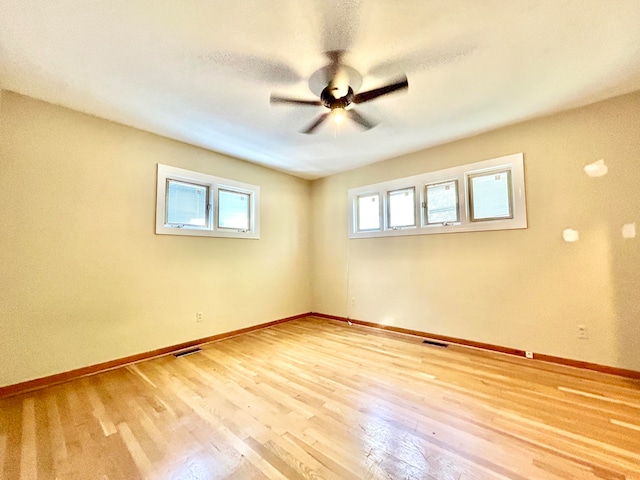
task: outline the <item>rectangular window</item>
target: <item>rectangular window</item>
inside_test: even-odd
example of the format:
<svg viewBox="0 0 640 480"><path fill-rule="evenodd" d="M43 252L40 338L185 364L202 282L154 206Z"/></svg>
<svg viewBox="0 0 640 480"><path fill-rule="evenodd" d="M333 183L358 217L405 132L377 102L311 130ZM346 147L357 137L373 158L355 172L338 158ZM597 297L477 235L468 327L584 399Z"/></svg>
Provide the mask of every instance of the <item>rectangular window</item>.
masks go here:
<svg viewBox="0 0 640 480"><path fill-rule="evenodd" d="M523 153L517 153L506 156L355 188L348 190L349 212L349 238L447 233L489 230L520 229L527 227Z"/></svg>
<svg viewBox="0 0 640 480"><path fill-rule="evenodd" d="M209 186L189 183L168 179L166 195L167 200L166 205L166 225L174 227L191 227L196 228L207 227L209 224Z"/></svg>
<svg viewBox="0 0 640 480"><path fill-rule="evenodd" d="M156 234L245 238L258 239L260 235L260 187L231 180L160 164L158 164L156 218Z"/></svg>
<svg viewBox="0 0 640 480"><path fill-rule="evenodd" d="M388 228L394 229L412 227L416 227L415 202L415 187L401 189L387 192L388 210Z"/></svg>
<svg viewBox="0 0 640 480"><path fill-rule="evenodd" d="M500 170L497 171L473 174L468 175L470 218L472 222L502 219L513 218L511 187L511 170Z"/></svg>
<svg viewBox="0 0 640 480"><path fill-rule="evenodd" d="M358 224L357 229L359 231L369 231L380 230L380 194L374 194L372 195L366 195L358 196L357 201L357 220Z"/></svg>
<svg viewBox="0 0 640 480"><path fill-rule="evenodd" d="M431 184L427 184L425 188L426 208L426 223L429 225L438 224L455 223L459 222L459 213L458 184L457 180Z"/></svg>
<svg viewBox="0 0 640 480"><path fill-rule="evenodd" d="M249 193L233 191L220 188L218 191L218 228L242 230L248 230L250 223L250 203L251 197Z"/></svg>

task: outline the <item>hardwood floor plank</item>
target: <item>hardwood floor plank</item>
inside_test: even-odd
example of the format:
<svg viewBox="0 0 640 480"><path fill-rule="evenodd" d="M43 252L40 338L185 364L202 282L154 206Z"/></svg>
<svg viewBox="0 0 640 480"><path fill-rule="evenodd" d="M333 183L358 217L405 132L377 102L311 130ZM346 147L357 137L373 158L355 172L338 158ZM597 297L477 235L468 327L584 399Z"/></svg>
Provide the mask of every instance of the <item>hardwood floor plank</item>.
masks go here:
<svg viewBox="0 0 640 480"><path fill-rule="evenodd" d="M54 479L53 474L53 451L49 434L52 428L49 424L49 420L45 398L46 397L41 391L39 395L34 395L35 424L36 432L36 451L37 473L36 477L40 479Z"/></svg>
<svg viewBox="0 0 640 480"><path fill-rule="evenodd" d="M624 405L640 411L640 401L632 402L615 398L608 397L608 396L575 389L569 388L563 386L559 386L558 389L569 394L578 395L598 400L602 402L607 402L620 405Z"/></svg>
<svg viewBox="0 0 640 480"><path fill-rule="evenodd" d="M7 436L5 432L0 432L0 479L4 478L4 468L7 450Z"/></svg>
<svg viewBox="0 0 640 480"><path fill-rule="evenodd" d="M625 428L637 431L640 431L640 425L634 424L632 424L618 420L614 419L610 419L610 422L615 425L621 426ZM640 418L638 418L639 422L640 424Z"/></svg>
<svg viewBox="0 0 640 480"><path fill-rule="evenodd" d="M139 473L144 478L150 478L153 471L152 463L143 450L138 440L134 435L127 423L122 422L117 425L118 432L134 462L137 467L138 471L133 473Z"/></svg>
<svg viewBox="0 0 640 480"><path fill-rule="evenodd" d="M54 464L59 465L63 463L67 458L68 454L64 437L64 432L55 394L53 390L47 390L45 398L48 420L48 431Z"/></svg>
<svg viewBox="0 0 640 480"><path fill-rule="evenodd" d="M29 396L23 400L21 439L20 476L20 480L33 480L37 479L37 458L36 435L35 403L33 398Z"/></svg>
<svg viewBox="0 0 640 480"><path fill-rule="evenodd" d="M34 458L35 452L23 452L22 440L23 438L23 405L25 401L31 397L24 395L19 397L6 399L0 402L0 430L4 439L4 459L2 469L0 472L0 479L5 480L15 480L21 478L21 469L23 461L28 462L29 458L23 460L23 456ZM35 464L26 467L30 470L34 468ZM31 442L32 447L35 445Z"/></svg>
<svg viewBox="0 0 640 480"><path fill-rule="evenodd" d="M112 420L107 414L101 399L89 380L86 386L86 394L92 408L92 414L99 423L105 437L107 437L117 432L117 430Z"/></svg>

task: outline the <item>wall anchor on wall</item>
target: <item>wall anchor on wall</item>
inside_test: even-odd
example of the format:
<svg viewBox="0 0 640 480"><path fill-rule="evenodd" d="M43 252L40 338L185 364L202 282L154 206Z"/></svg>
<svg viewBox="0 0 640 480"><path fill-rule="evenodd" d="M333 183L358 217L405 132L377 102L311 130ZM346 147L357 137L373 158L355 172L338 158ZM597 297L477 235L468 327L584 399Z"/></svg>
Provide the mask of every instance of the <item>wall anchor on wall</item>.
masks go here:
<svg viewBox="0 0 640 480"><path fill-rule="evenodd" d="M592 163L586 165L583 169L586 174L590 177L600 177L606 175L608 171L608 168L603 158Z"/></svg>
<svg viewBox="0 0 640 480"><path fill-rule="evenodd" d="M636 236L636 224L634 223L630 223L628 224L624 224L622 228L622 236L624 239L628 239L635 238Z"/></svg>
<svg viewBox="0 0 640 480"><path fill-rule="evenodd" d="M564 241L569 243L576 242L579 240L579 232L575 230L571 229L565 229L562 234L563 236Z"/></svg>

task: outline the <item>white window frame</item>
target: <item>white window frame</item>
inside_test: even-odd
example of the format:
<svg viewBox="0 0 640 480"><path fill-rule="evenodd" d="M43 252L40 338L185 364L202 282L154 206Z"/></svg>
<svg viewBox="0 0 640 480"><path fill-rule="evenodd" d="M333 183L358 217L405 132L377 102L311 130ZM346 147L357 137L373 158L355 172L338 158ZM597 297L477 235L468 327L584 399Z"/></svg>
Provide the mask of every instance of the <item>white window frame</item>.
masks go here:
<svg viewBox="0 0 640 480"><path fill-rule="evenodd" d="M349 238L360 238L430 234L527 228L526 200L524 174L524 157L522 152L501 157L389 181L376 184L353 188L348 190L349 218ZM511 178L511 199L514 217L475 221L471 221L469 194L469 176L503 170L509 170ZM459 221L440 224L428 224L426 208L426 186L450 181L457 181ZM389 191L415 187L417 227L392 229L388 227L387 200ZM381 228L376 230L357 231L358 197L377 193L380 197L381 205Z"/></svg>
<svg viewBox="0 0 640 480"><path fill-rule="evenodd" d="M216 223L215 228L221 231L243 232L244 233L251 229L252 220L253 216L251 207L253 202L253 191L248 189L230 186L224 184L218 184L216 187L216 196L214 201L216 201L215 210L215 219ZM220 191L247 195L249 199L247 209L248 221L249 229L239 229L231 227L222 227L219 225L220 221Z"/></svg>
<svg viewBox="0 0 640 480"><path fill-rule="evenodd" d="M156 234L171 235L221 237L255 239L260 239L260 187L258 186L171 166L161 164L157 164L157 193L156 216ZM209 187L209 201L207 227L199 227L170 225L166 223L166 206L167 180L173 180L205 186ZM218 228L218 189L241 193L249 195L249 229Z"/></svg>
<svg viewBox="0 0 640 480"><path fill-rule="evenodd" d="M385 201L386 207L386 227L392 230L413 229L417 228L419 225L419 217L417 207L416 199L419 195L419 194L414 185L406 187L386 191ZM414 222L413 224L403 225L391 226L391 216L390 199L392 194L401 191L406 191L408 190L413 191L414 200L413 211L413 218Z"/></svg>
<svg viewBox="0 0 640 480"><path fill-rule="evenodd" d="M358 211L359 199L363 197L378 196L378 224L383 226L382 213L382 208L384 201L380 197L380 192L361 192L354 198L356 212ZM374 232L378 229L359 229L359 216L357 213L354 218L353 229L358 232Z"/></svg>
<svg viewBox="0 0 640 480"><path fill-rule="evenodd" d="M455 186L456 194L456 220L452 222L446 222L449 223L456 224L460 223L460 196L459 192L460 188L458 179L457 179L425 183L423 193L423 218L424 225L427 226L442 225L444 222L429 222L428 215L428 196L427 192L429 186L437 186L451 183Z"/></svg>
<svg viewBox="0 0 640 480"><path fill-rule="evenodd" d="M511 171L508 167L504 169L493 169L489 171L485 171L469 173L465 175L467 183L468 199L469 199L468 206L469 218L471 222L483 222L488 221L512 219L514 215L513 208L513 198L512 189L513 183ZM503 217L475 218L474 215L473 184L472 179L478 177L493 175L494 173L497 175L505 173L509 182L507 186L508 187L509 207L509 215Z"/></svg>
<svg viewBox="0 0 640 480"><path fill-rule="evenodd" d="M175 223L170 223L168 220L168 209L165 201L165 216L165 227L170 228L185 228L197 230L205 230L209 229L212 218L210 212L212 192L212 185L207 182L196 181L195 179L187 181L182 179L170 178L170 177L166 179L165 186L165 197L169 189L170 182L197 187L206 188L205 209L205 225L195 225L193 224L187 225Z"/></svg>

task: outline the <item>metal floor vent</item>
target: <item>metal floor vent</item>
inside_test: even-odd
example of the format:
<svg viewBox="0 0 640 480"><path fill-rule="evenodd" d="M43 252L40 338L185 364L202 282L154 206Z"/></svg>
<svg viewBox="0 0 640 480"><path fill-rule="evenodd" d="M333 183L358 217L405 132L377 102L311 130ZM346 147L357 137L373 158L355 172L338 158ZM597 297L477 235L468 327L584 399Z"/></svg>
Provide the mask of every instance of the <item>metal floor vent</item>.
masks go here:
<svg viewBox="0 0 640 480"><path fill-rule="evenodd" d="M182 351L172 354L177 358L182 357L188 355L202 351L201 350L201 349L197 347Z"/></svg>
<svg viewBox="0 0 640 480"><path fill-rule="evenodd" d="M439 347L446 348L448 347L448 344L436 341L430 340L423 340L423 343L426 344Z"/></svg>

